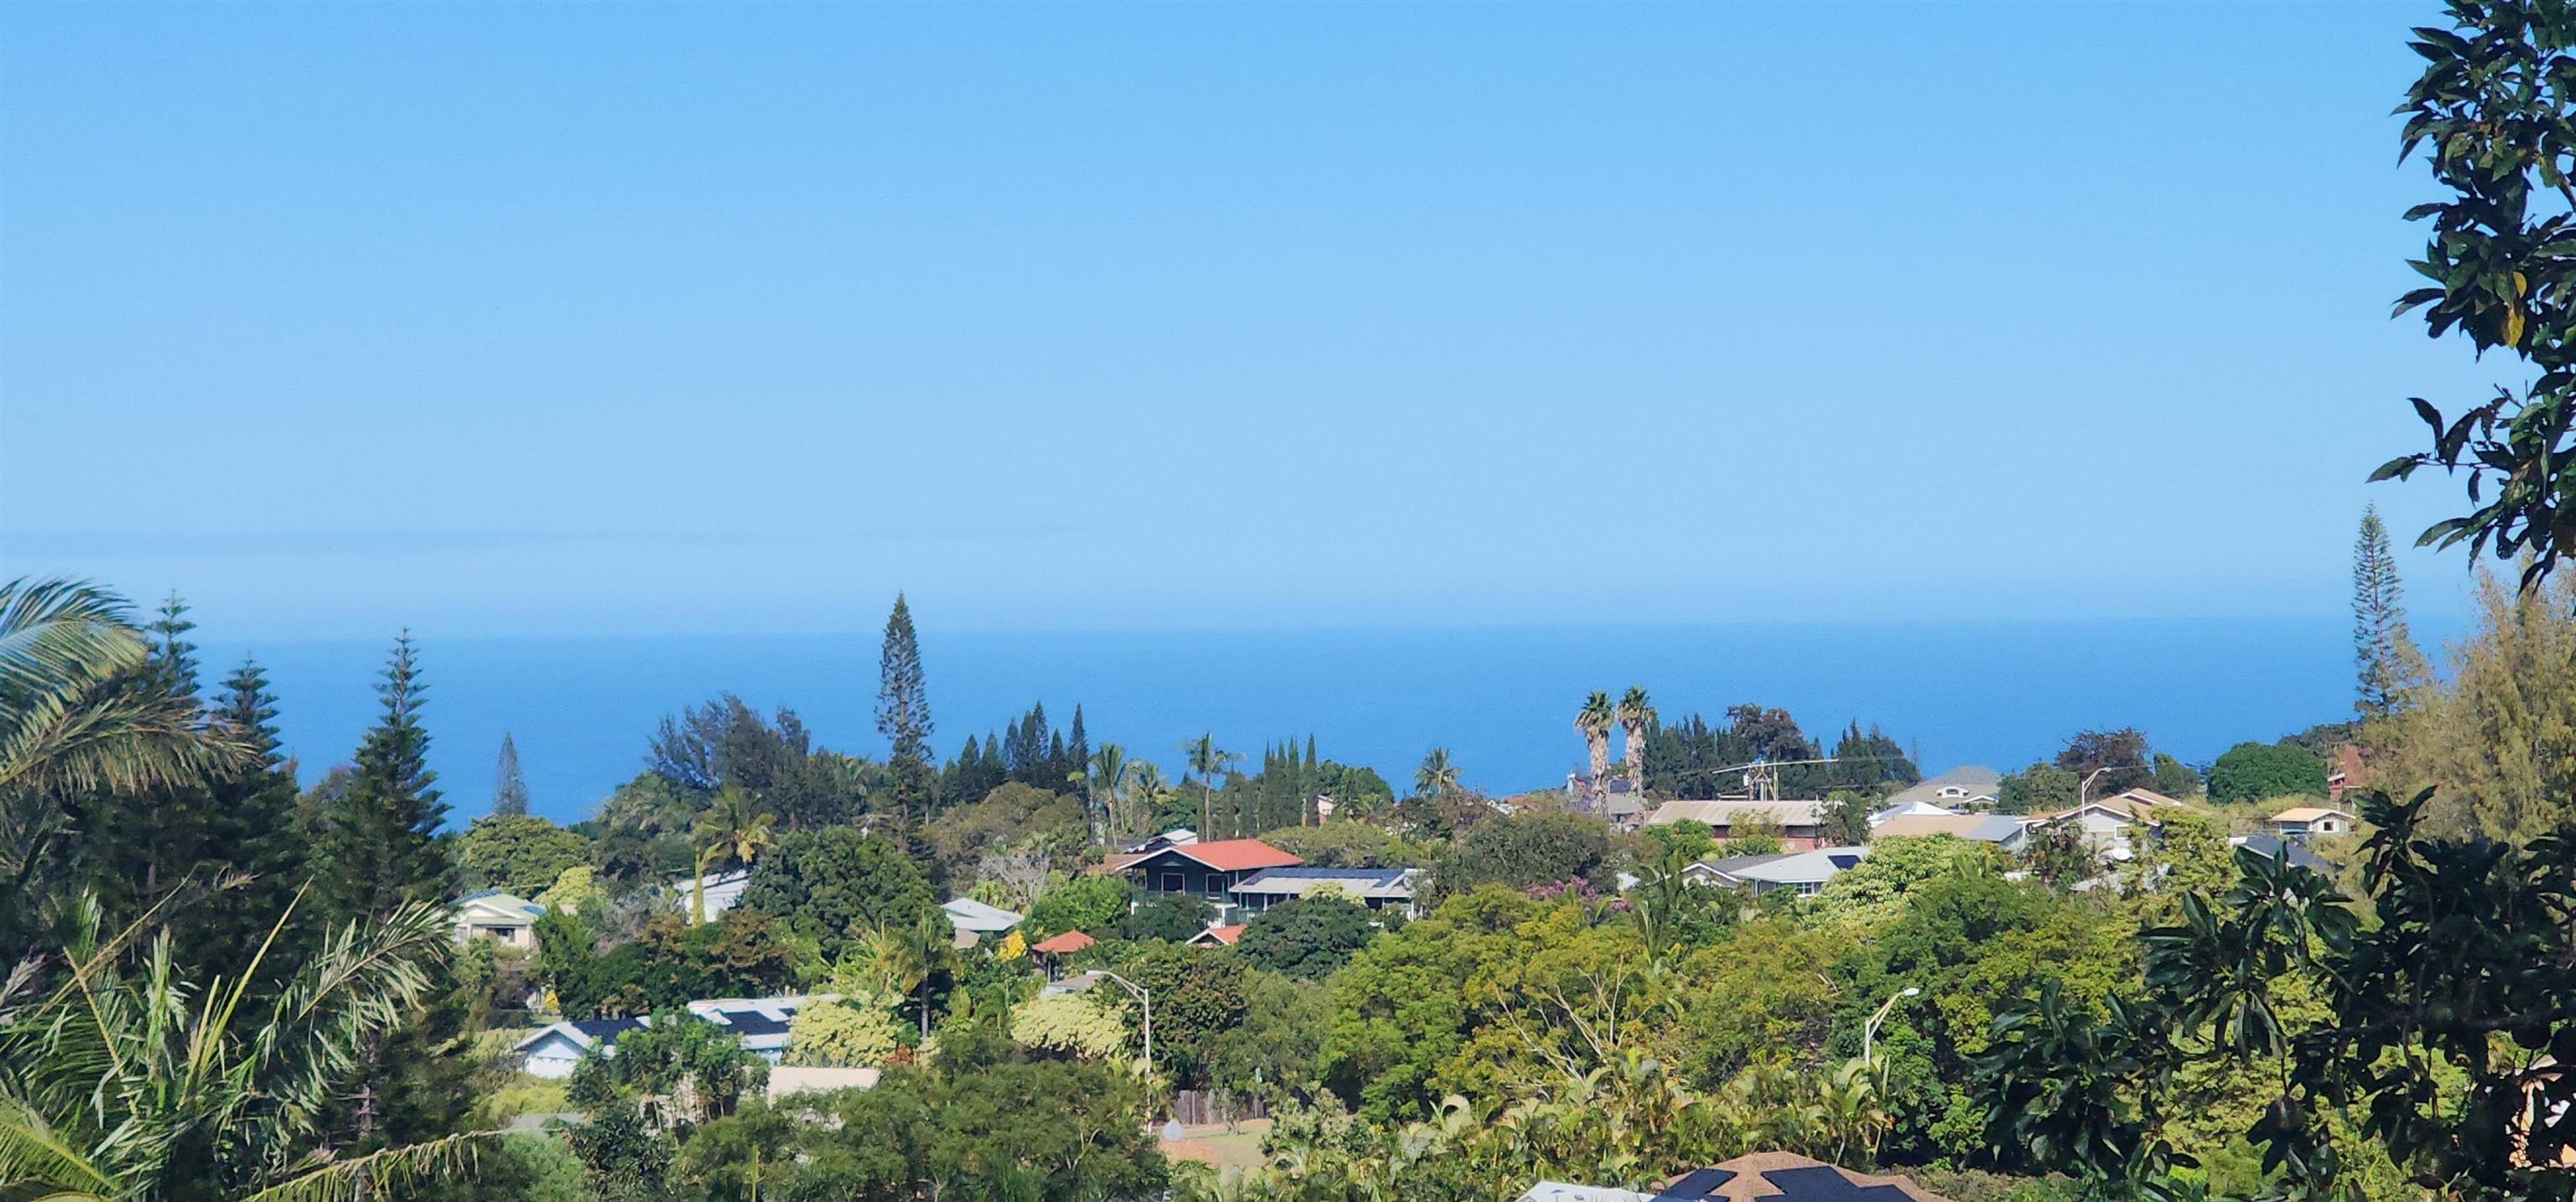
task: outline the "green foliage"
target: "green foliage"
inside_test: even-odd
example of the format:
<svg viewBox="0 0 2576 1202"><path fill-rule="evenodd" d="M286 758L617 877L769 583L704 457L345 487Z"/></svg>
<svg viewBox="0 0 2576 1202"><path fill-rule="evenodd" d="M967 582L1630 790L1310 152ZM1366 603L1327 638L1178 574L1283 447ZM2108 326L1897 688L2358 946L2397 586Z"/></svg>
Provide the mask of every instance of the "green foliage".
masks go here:
<svg viewBox="0 0 2576 1202"><path fill-rule="evenodd" d="M1738 814L1730 824L1728 836L1722 840L1720 854L1730 857L1778 854L1783 850L1784 827L1764 813Z"/></svg>
<svg viewBox="0 0 2576 1202"><path fill-rule="evenodd" d="M1693 819L1684 819L1665 825L1644 827L1643 834L1661 848L1660 856L1679 859L1685 865L1711 857L1717 851L1717 842L1709 825Z"/></svg>
<svg viewBox="0 0 2576 1202"><path fill-rule="evenodd" d="M1867 843L1870 835L1869 817L1875 799L1868 795L1842 789L1831 795L1820 812L1819 837L1827 846L1855 846Z"/></svg>
<svg viewBox="0 0 2576 1202"><path fill-rule="evenodd" d="M2055 758L2055 766L2073 775L2080 788L2088 779L2092 784L2083 797L2099 798L2146 785L2152 780L2153 767L2145 735L2133 727L2113 730L2088 729L2073 736Z"/></svg>
<svg viewBox="0 0 2576 1202"><path fill-rule="evenodd" d="M1565 813L1522 813L1492 818L1473 827L1435 870L1433 883L1437 896L1446 897L1470 892L1483 884L1503 884L1517 889L1580 880L1599 887L1608 879L1608 827L1597 818Z"/></svg>
<svg viewBox="0 0 2576 1202"><path fill-rule="evenodd" d="M887 1006L872 995L854 994L837 999L812 998L790 1019L788 1064L853 1067L880 1067L901 1043L906 1029Z"/></svg>
<svg viewBox="0 0 2576 1202"><path fill-rule="evenodd" d="M1018 848L1036 852L1040 861L1078 862L1089 835L1088 823L1079 799L1009 780L979 799L947 810L923 829L921 836L954 885L977 881L984 858Z"/></svg>
<svg viewBox="0 0 2576 1202"><path fill-rule="evenodd" d="M791 986L802 962L795 948L779 940L779 929L759 914L737 908L726 912L713 924L688 925L674 915L660 915L648 922L639 938L594 955L598 936L587 916L549 910L533 924L540 948L538 971L554 990L563 1012L572 1017L634 1015L677 1007L696 999L731 996L769 996Z"/></svg>
<svg viewBox="0 0 2576 1202"><path fill-rule="evenodd" d="M791 831L780 837L773 851L759 859L738 908L785 922L818 938L827 955L836 955L845 939L871 928L910 928L925 916L938 916L937 902L918 869L893 843L844 826L811 831Z"/></svg>
<svg viewBox="0 0 2576 1202"><path fill-rule="evenodd" d="M1208 1058L1222 1033L1241 1023L1248 1009L1247 969L1239 958L1171 944L1143 944L1133 956L1120 964L1119 971L1152 994L1156 1066L1184 1084L1203 1080ZM1122 1020L1141 1026L1141 1007L1122 994L1108 1003L1119 1008Z"/></svg>
<svg viewBox="0 0 2576 1202"><path fill-rule="evenodd" d="M447 811L425 759L430 737L418 721L423 691L414 645L407 633L398 638L377 691L384 707L378 723L366 734L345 791L323 815L322 855L328 871L326 896L335 915L383 917L404 904L443 901L449 867L435 837Z"/></svg>
<svg viewBox="0 0 2576 1202"><path fill-rule="evenodd" d="M2412 48L2427 64L2405 98L2402 157L2421 149L2444 198L2409 209L2406 217L2434 224L2423 257L2411 264L2429 283L2398 298L2399 312L2421 309L2431 336L2463 332L2479 353L2502 350L2524 361L2511 374L2523 387L2502 386L2452 420L2423 397L2409 400L2429 428L2431 449L2391 460L2372 476L2405 478L2426 465L2467 474L2471 511L2426 529L2418 543L2469 544L2474 557L2491 549L2500 560L2521 559L2526 588L2547 575L2564 552L2576 479L2565 469L2576 405L2576 320L2565 240L2576 225L2566 207L2576 134L2576 95L2565 84L2576 68L2576 15L2551 0L2451 0L2448 27L2418 26Z"/></svg>
<svg viewBox="0 0 2576 1202"><path fill-rule="evenodd" d="M1114 932L1129 910L1130 886L1122 878L1104 875L1084 875L1054 886L1026 912L1020 928L1033 943L1066 931L1080 930L1098 935Z"/></svg>
<svg viewBox="0 0 2576 1202"><path fill-rule="evenodd" d="M1134 940L1160 940L1178 943L1187 941L1207 929L1214 916L1214 908L1206 901L1190 894L1164 893L1145 896L1118 924L1119 937Z"/></svg>
<svg viewBox="0 0 2576 1202"><path fill-rule="evenodd" d="M584 913L596 912L607 903L607 893L597 885L595 870L585 865L565 868L550 885L530 899L545 909Z"/></svg>
<svg viewBox="0 0 2576 1202"><path fill-rule="evenodd" d="M1874 928L1895 919L1904 908L1911 893L1930 882L1950 876L1995 874L2002 870L2000 855L1992 845L1939 834L1924 836L1894 836L1870 843L1870 854L1857 865L1827 880L1814 897L1813 906L1822 921L1853 927Z"/></svg>
<svg viewBox="0 0 2576 1202"><path fill-rule="evenodd" d="M522 813L514 815L493 814L475 819L456 843L456 855L465 885L470 888L488 888L529 897L553 885L566 870L588 864L588 841L541 818Z"/></svg>
<svg viewBox="0 0 2576 1202"><path fill-rule="evenodd" d="M1360 948L1365 946L1375 933L1367 907L1343 897L1320 895L1289 900L1249 919L1236 947L1254 965L1293 977L1320 979L1339 969Z"/></svg>
<svg viewBox="0 0 2576 1202"><path fill-rule="evenodd" d="M2374 506L2365 506L2353 553L2356 684L2355 714L2363 722L2382 722L2399 714L2426 682L2425 660L2412 641L2405 616L2401 580L2385 527Z"/></svg>
<svg viewBox="0 0 2576 1202"><path fill-rule="evenodd" d="M1065 993L1038 996L1013 1007L1010 1012L1010 1037L1021 1047L1098 1060L1136 1054L1136 1040L1118 1014L1104 1009L1083 994Z"/></svg>
<svg viewBox="0 0 2576 1202"><path fill-rule="evenodd" d="M2159 752L2152 756L2152 769L2146 787L2165 796L2179 799L2192 797L2203 792L2204 782L2199 771L2170 755Z"/></svg>
<svg viewBox="0 0 2576 1202"><path fill-rule="evenodd" d="M529 799L513 738L505 731L497 757L494 796L489 814L496 816L514 816L528 814Z"/></svg>
<svg viewBox="0 0 2576 1202"><path fill-rule="evenodd" d="M1438 861L1438 848L1409 840L1372 824L1343 820L1337 813L1336 820L1323 825L1282 828L1265 832L1259 836L1265 843L1296 856L1308 867L1335 867L1428 868Z"/></svg>
<svg viewBox="0 0 2576 1202"><path fill-rule="evenodd" d="M2042 814L2062 812L2075 806L2080 781L2075 772L2043 762L2033 764L2021 771L2004 777L1998 791L1997 811L2006 814Z"/></svg>
<svg viewBox="0 0 2576 1202"><path fill-rule="evenodd" d="M2208 782L2210 800L2222 803L2237 803L2284 796L2297 795L2321 798L2327 794L2327 776L2324 762L2309 750L2287 743L2266 744L2243 741L2222 754L2211 767Z"/></svg>

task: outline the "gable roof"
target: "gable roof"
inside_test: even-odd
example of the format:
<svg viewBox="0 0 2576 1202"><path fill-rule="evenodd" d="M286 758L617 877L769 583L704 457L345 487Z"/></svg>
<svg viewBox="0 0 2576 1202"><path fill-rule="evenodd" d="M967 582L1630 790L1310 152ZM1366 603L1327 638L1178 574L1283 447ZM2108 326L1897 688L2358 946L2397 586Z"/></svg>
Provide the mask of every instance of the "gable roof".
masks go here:
<svg viewBox="0 0 2576 1202"><path fill-rule="evenodd" d="M1937 804L1945 800L1997 799L2003 774L1981 765L1963 765L1926 779L1890 796L1887 804L1894 806L1920 801ZM1945 790L1956 789L1961 792L1945 797Z"/></svg>
<svg viewBox="0 0 2576 1202"><path fill-rule="evenodd" d="M1694 865L1729 881L1784 885L1820 883L1854 866L1869 854L1866 846L1819 848L1807 851L1736 857L1704 862Z"/></svg>
<svg viewBox="0 0 2576 1202"><path fill-rule="evenodd" d="M2001 815L1900 815L1889 818L1873 827L1870 833L1872 838L1919 836L1942 834L1982 842L2003 843L2020 834L2026 824L2016 817Z"/></svg>
<svg viewBox="0 0 2576 1202"><path fill-rule="evenodd" d="M1187 941L1191 946L1233 946L1238 942L1245 928L1244 923L1210 927Z"/></svg>
<svg viewBox="0 0 2576 1202"><path fill-rule="evenodd" d="M962 930L984 933L995 933L1009 930L1023 920L1021 914L969 898L960 897L945 902L942 906L953 925Z"/></svg>
<svg viewBox="0 0 2576 1202"><path fill-rule="evenodd" d="M648 1017L592 1019L555 1022L537 1030L515 1044L514 1050L525 1051L550 1038L562 1038L584 1052L612 1042L622 1033L651 1025Z"/></svg>
<svg viewBox="0 0 2576 1202"><path fill-rule="evenodd" d="M2341 817L2349 821L2356 817L2348 812L2332 807L2293 807L2271 816L2268 821L2274 823L2306 823L2329 817Z"/></svg>
<svg viewBox="0 0 2576 1202"><path fill-rule="evenodd" d="M524 921L542 914L545 909L527 899L497 890L483 890L462 895L451 904L451 911L470 912Z"/></svg>
<svg viewBox="0 0 2576 1202"><path fill-rule="evenodd" d="M2269 858L2286 861L2290 865L2323 873L2333 871L2333 864L2301 843L2286 841L2272 835L2264 834L2231 838L2230 844Z"/></svg>
<svg viewBox="0 0 2576 1202"><path fill-rule="evenodd" d="M1233 893L1272 896L1303 896L1317 888L1335 888L1363 900L1373 898L1405 900L1413 896L1412 882L1416 870L1389 868L1342 868L1293 866L1267 869L1230 888Z"/></svg>
<svg viewBox="0 0 2576 1202"><path fill-rule="evenodd" d="M1300 858L1254 838L1198 842L1161 848L1125 857L1110 857L1100 866L1103 872L1115 872L1135 868L1165 857L1180 857L1221 872L1246 871L1300 865Z"/></svg>
<svg viewBox="0 0 2576 1202"><path fill-rule="evenodd" d="M1748 816L1762 818L1785 828L1818 826L1826 802L1819 800L1772 800L1729 799L1725 800L1678 800L1663 802L1645 822L1647 826L1669 825L1684 820L1697 821L1715 828L1729 828L1740 818Z"/></svg>

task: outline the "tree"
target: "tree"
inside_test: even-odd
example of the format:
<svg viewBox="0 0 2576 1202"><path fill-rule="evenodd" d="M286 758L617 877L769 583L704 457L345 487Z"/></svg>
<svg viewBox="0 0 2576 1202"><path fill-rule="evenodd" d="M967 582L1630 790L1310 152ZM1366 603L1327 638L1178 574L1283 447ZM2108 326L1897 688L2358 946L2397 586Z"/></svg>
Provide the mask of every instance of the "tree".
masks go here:
<svg viewBox="0 0 2576 1202"><path fill-rule="evenodd" d="M911 860L887 840L844 827L790 832L780 836L771 851L757 860L739 906L781 921L819 940L826 955L833 955L856 933L879 928L909 928L925 916L938 918L938 908L929 886Z"/></svg>
<svg viewBox="0 0 2576 1202"><path fill-rule="evenodd" d="M1093 1060L1113 1059L1133 1045L1134 1038L1116 1015L1105 1010L1081 993L1046 994L1014 1005L1010 1013L1010 1030L1013 1041L1023 1047L1060 1052Z"/></svg>
<svg viewBox="0 0 2576 1202"><path fill-rule="evenodd" d="M1460 776L1447 747L1436 747L1428 751L1414 775L1414 788L1417 795L1434 798L1445 797L1457 791L1460 785Z"/></svg>
<svg viewBox="0 0 2576 1202"><path fill-rule="evenodd" d="M178 924L177 945L202 975L238 978L260 957L263 941L275 941L269 963L283 966L303 964L320 933L309 907L297 920L271 936L271 926L287 911L307 877L308 833L297 807L297 784L287 767L276 722L276 700L257 664L247 659L225 682L217 712L219 720L251 752L248 761L216 775L207 786L207 859L249 877L231 893L235 904L192 908Z"/></svg>
<svg viewBox="0 0 2576 1202"><path fill-rule="evenodd" d="M523 814L513 815L492 814L476 818L456 843L457 858L467 887L496 889L529 897L553 885L565 871L588 864L589 845L579 834L559 828L544 818Z"/></svg>
<svg viewBox="0 0 2576 1202"><path fill-rule="evenodd" d="M1828 798L1820 813L1819 837L1832 845L1855 846L1865 843L1869 840L1871 801L1859 793L1848 791L1838 791Z"/></svg>
<svg viewBox="0 0 2576 1202"><path fill-rule="evenodd" d="M2425 665L2410 636L2403 605L2402 585L2387 533L2374 505L2364 507L2354 553L2353 586L2356 675L2356 715L2365 722L2387 720L2405 706L2412 693L2424 684Z"/></svg>
<svg viewBox="0 0 2576 1202"><path fill-rule="evenodd" d="M1655 723L1657 716L1646 691L1642 687L1632 686L1626 691L1617 708L1617 719L1625 731L1626 738L1624 755L1629 791L1632 797L1642 799L1644 795L1644 767L1646 736Z"/></svg>
<svg viewBox="0 0 2576 1202"><path fill-rule="evenodd" d="M718 792L708 813L691 832L699 845L692 901L692 921L705 923L705 875L710 862L730 861L749 866L760 851L776 844L773 815L757 811L749 794L739 786L727 785Z"/></svg>
<svg viewBox="0 0 2576 1202"><path fill-rule="evenodd" d="M2061 812L2076 805L2078 778L2073 772L2045 762L2036 762L2020 772L2006 776L1999 786L1997 810L2006 814L2041 814Z"/></svg>
<svg viewBox="0 0 2576 1202"><path fill-rule="evenodd" d="M1607 732L1615 720L1615 710L1606 692L1596 691L1588 697L1574 719L1574 725L1586 743L1588 762L1587 799L1597 811L1606 791L1606 776L1608 760Z"/></svg>
<svg viewBox="0 0 2576 1202"><path fill-rule="evenodd" d="M1161 940L1176 943L1185 942L1207 929L1214 917L1213 907L1203 899L1184 893L1164 893L1148 896L1139 902L1120 920L1118 927L1121 937L1133 940Z"/></svg>
<svg viewBox="0 0 2576 1202"><path fill-rule="evenodd" d="M872 997L846 996L836 999L812 998L790 1019L788 1064L845 1067L879 1067L901 1044L903 1028L889 1008Z"/></svg>
<svg viewBox="0 0 2576 1202"><path fill-rule="evenodd" d="M2185 895L2175 921L2148 931L2145 979L2134 995L2107 998L2099 1018L2062 1003L2053 984L2001 1016L1982 1068L2001 1143L2130 1194L2168 1196L2171 1168L2190 1163L2162 1138L2178 1078L2191 1065L2247 1065L2266 1096L2242 1137L2261 1148L2282 1197L2353 1197L2348 1131L2378 1144L2412 1187L2447 1197L2565 1199L2576 1193L2576 1177L2551 1169L2576 1141L2576 1080L2547 1061L2576 1051L2576 821L2526 845L2441 837L2431 828L2426 793L2402 804L2375 792L2359 802L2375 832L2361 849L2362 907L2322 875L2242 848L2235 853L2235 883L2219 895ZM2293 1009L2300 995L2322 999L2322 1006Z"/></svg>
<svg viewBox="0 0 2576 1202"><path fill-rule="evenodd" d="M2305 749L2286 743L2264 744L2249 741L2235 745L2217 759L2211 768L2208 785L2210 799L2224 804L2295 795L2323 798L2327 793L2327 777L2324 762Z"/></svg>
<svg viewBox="0 0 2576 1202"><path fill-rule="evenodd" d="M2410 265L2432 283L2399 297L2398 312L2421 309L2430 336L2463 332L2479 355L2502 349L2523 360L2524 388L2499 385L2491 398L2451 418L2421 396L2409 400L2430 429L2431 448L2389 461L2371 479L2406 478L2427 465L2467 475L2471 510L2426 529L2418 545L2469 543L2473 557L2491 550L2500 560L2522 559L2522 587L2537 584L2568 550L2568 531L2576 525L2576 475L2567 471L2576 429L2576 260L2565 253L2565 237L2576 225L2564 204L2576 166L2576 96L2561 84L2576 65L2570 48L2576 17L2552 0L2453 0L2446 6L2451 28L2418 27L2412 47L2427 64L2405 99L2401 157L2422 149L2444 198L2409 209L2408 219L2432 219L2425 255Z"/></svg>
<svg viewBox="0 0 2576 1202"><path fill-rule="evenodd" d="M1020 928L1036 941L1067 931L1083 931L1102 935L1113 930L1129 909L1129 888L1126 880L1113 876L1087 874L1050 889L1026 912Z"/></svg>
<svg viewBox="0 0 2576 1202"><path fill-rule="evenodd" d="M2111 795L2146 784L2153 774L2145 736L2133 727L2114 730L2090 729L2077 733L2057 755L2055 766L2076 776L2078 788L2077 804L2098 797Z"/></svg>
<svg viewBox="0 0 2576 1202"><path fill-rule="evenodd" d="M528 811L528 795L512 736L505 731L498 755L493 802L490 813L497 815L525 815Z"/></svg>
<svg viewBox="0 0 2576 1202"><path fill-rule="evenodd" d="M448 864L435 838L447 812L426 757L430 737L418 720L423 692L414 644L406 631L397 639L377 690L383 706L379 721L365 736L345 793L324 817L324 857L333 881L330 899L336 915L383 918L405 903L443 901Z"/></svg>
<svg viewBox="0 0 2576 1202"><path fill-rule="evenodd" d="M1300 897L1276 906L1250 918L1236 947L1256 966L1291 976L1319 980L1334 973L1375 934L1368 908L1345 897L1323 894Z"/></svg>
<svg viewBox="0 0 2576 1202"><path fill-rule="evenodd" d="M2204 791L2204 782L2199 771L2168 754L2159 752L2152 755L2152 767L2147 786L2153 791L2174 798L2187 798Z"/></svg>
<svg viewBox="0 0 2576 1202"><path fill-rule="evenodd" d="M899 828L926 818L936 790L931 764L934 756L929 740L933 727L917 636L905 596L899 592L887 621L882 645L876 719L878 732L889 741L888 788L882 808Z"/></svg>
<svg viewBox="0 0 2576 1202"><path fill-rule="evenodd" d="M1222 1033L1240 1024L1249 1007L1247 971L1241 958L1165 943L1145 944L1120 969L1152 996L1157 1067L1172 1073L1185 1084L1197 1080ZM1124 1021L1137 1022L1141 1016L1134 1000L1122 994L1108 1000Z"/></svg>
<svg viewBox="0 0 2576 1202"><path fill-rule="evenodd" d="M1115 743L1103 743L1091 756L1079 782L1084 790L1093 841L1106 842L1110 831L1122 829L1118 820L1119 808L1131 785L1135 766L1129 759L1123 747Z"/></svg>
<svg viewBox="0 0 2576 1202"><path fill-rule="evenodd" d="M2438 786L2431 808L2432 824L2447 833L2526 841L2540 837L2576 813L2576 583L2555 577L2527 592L2514 592L2483 573L2478 584L2478 618L2471 637L2456 645L2447 681L2419 693L2418 702L2384 727L2391 748L2372 761L2371 776L2385 786Z"/></svg>
<svg viewBox="0 0 2576 1202"><path fill-rule="evenodd" d="M151 646L132 622L125 600L83 582L17 579L0 586L0 941L0 951L14 955L23 945L41 902L59 886L73 815L64 800L191 785L213 769L246 764L253 757L242 739L210 721L194 695L132 686L151 656Z"/></svg>
<svg viewBox="0 0 2576 1202"><path fill-rule="evenodd" d="M1232 764L1240 759L1239 753L1223 750L1214 745L1212 731L1182 744L1181 749L1187 758L1188 772L1196 775L1203 788L1203 806L1200 821L1200 834L1214 839L1213 822L1214 785L1217 777L1225 773Z"/></svg>
<svg viewBox="0 0 2576 1202"><path fill-rule="evenodd" d="M284 972L286 985L268 1002L248 998L248 984L267 972L256 955L241 978L192 980L180 975L166 930L137 955L132 940L158 913L115 934L103 929L101 908L93 897L75 905L58 981L0 1012L0 1182L13 1197L196 1200L349 1196L368 1183L407 1183L460 1160L466 1141L454 1138L327 1158L318 1157L335 1088L363 1063L367 1046L392 1032L436 987L449 945L446 915L435 905L404 903L382 918L358 920L337 928L313 960Z"/></svg>
<svg viewBox="0 0 2576 1202"><path fill-rule="evenodd" d="M1464 893L1488 882L1519 888L1578 881L1599 885L1607 868L1608 830L1600 820L1577 814L1533 812L1498 817L1473 826L1433 873L1437 893L1443 897Z"/></svg>

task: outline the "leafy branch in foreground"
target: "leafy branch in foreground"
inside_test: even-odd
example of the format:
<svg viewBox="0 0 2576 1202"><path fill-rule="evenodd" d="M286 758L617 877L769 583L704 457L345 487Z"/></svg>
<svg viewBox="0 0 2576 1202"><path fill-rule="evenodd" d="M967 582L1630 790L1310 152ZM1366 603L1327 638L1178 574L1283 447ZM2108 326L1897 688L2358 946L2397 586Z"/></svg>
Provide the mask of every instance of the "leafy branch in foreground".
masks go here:
<svg viewBox="0 0 2576 1202"><path fill-rule="evenodd" d="M271 1000L253 1001L250 984L294 909L281 916L260 953L237 979L184 980L165 929L138 950L135 938L161 915L158 909L121 931L102 938L102 910L94 896L70 905L59 955L19 967L0 1001L0 1196L94 1199L264 1199L284 1202L357 1197L367 1188L453 1168L471 1157L476 1137L457 1137L342 1159L319 1143L320 1118L369 1045L404 1021L431 990L448 949L447 919L436 905L409 904L381 921L341 926Z"/></svg>

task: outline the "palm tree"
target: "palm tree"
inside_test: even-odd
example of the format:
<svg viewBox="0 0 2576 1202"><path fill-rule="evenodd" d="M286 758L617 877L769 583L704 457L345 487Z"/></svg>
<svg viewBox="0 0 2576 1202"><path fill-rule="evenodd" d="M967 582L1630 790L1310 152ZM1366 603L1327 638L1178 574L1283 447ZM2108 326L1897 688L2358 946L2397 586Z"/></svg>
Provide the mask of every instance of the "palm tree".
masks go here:
<svg viewBox="0 0 2576 1202"><path fill-rule="evenodd" d="M165 920L158 907L117 934L101 939L102 909L93 894L71 905L71 928L59 951L63 979L40 997L0 995L0 1195L100 1202L140 1202L173 1194L280 1202L359 1197L372 1185L411 1180L458 1163L475 1134L336 1159L318 1149L322 1116L334 1100L334 1087L362 1064L367 1046L402 1023L433 988L449 948L449 921L441 906L412 902L378 922L354 922L338 929L271 1001L246 996L263 959L296 907L291 903L239 979L185 980L165 928L138 957L131 955L136 933ZM30 980L21 973L6 992L23 994Z"/></svg>
<svg viewBox="0 0 2576 1202"><path fill-rule="evenodd" d="M718 791L706 816L695 824L692 832L698 843L692 922L705 924L705 876L710 863L724 858L748 866L758 851L774 844L774 815L757 812L751 795L739 786L728 784Z"/></svg>
<svg viewBox="0 0 2576 1202"><path fill-rule="evenodd" d="M861 937L847 953L852 959L838 979L900 996L914 997L918 1004L920 1032L925 1039L929 1034L928 986L935 974L955 962L955 927L941 914L926 914L910 928L878 928Z"/></svg>
<svg viewBox="0 0 2576 1202"><path fill-rule="evenodd" d="M1414 775L1414 784L1417 795L1433 799L1445 798L1459 790L1460 776L1447 747L1435 747L1427 753Z"/></svg>
<svg viewBox="0 0 2576 1202"><path fill-rule="evenodd" d="M1163 778L1159 765L1151 761L1136 761L1132 770L1131 811L1152 815L1159 815L1164 805L1171 799L1172 790ZM1135 813L1131 813L1131 833L1148 833L1133 821Z"/></svg>
<svg viewBox="0 0 2576 1202"><path fill-rule="evenodd" d="M1607 733L1615 720L1615 712L1607 692L1595 691L1587 699L1575 718L1574 725L1586 741L1590 772L1587 799L1598 800L1604 792L1607 767Z"/></svg>
<svg viewBox="0 0 2576 1202"><path fill-rule="evenodd" d="M1626 775L1631 801L1642 801L1644 793L1644 767L1646 731L1655 723L1657 716L1646 691L1642 687L1631 686L1618 704L1618 720L1625 732L1625 747Z"/></svg>
<svg viewBox="0 0 2576 1202"><path fill-rule="evenodd" d="M1088 766L1074 774L1075 780L1083 786L1092 818L1092 835L1095 842L1105 842L1107 829L1112 824L1117 803L1129 783L1134 768L1121 745L1103 742L1094 753Z"/></svg>
<svg viewBox="0 0 2576 1202"><path fill-rule="evenodd" d="M1220 749L1214 744L1211 732L1183 744L1181 749L1187 757L1188 770L1197 775L1203 788L1203 818L1200 833L1202 838L1211 837L1213 785L1214 778L1242 759L1239 753Z"/></svg>
<svg viewBox="0 0 2576 1202"><path fill-rule="evenodd" d="M138 791L198 779L210 771L246 762L252 753L239 735L214 721L197 700L162 689L132 687L150 652L146 637L129 619L125 600L86 582L20 579L0 585L0 913L32 914L30 888L62 831L62 797Z"/></svg>

